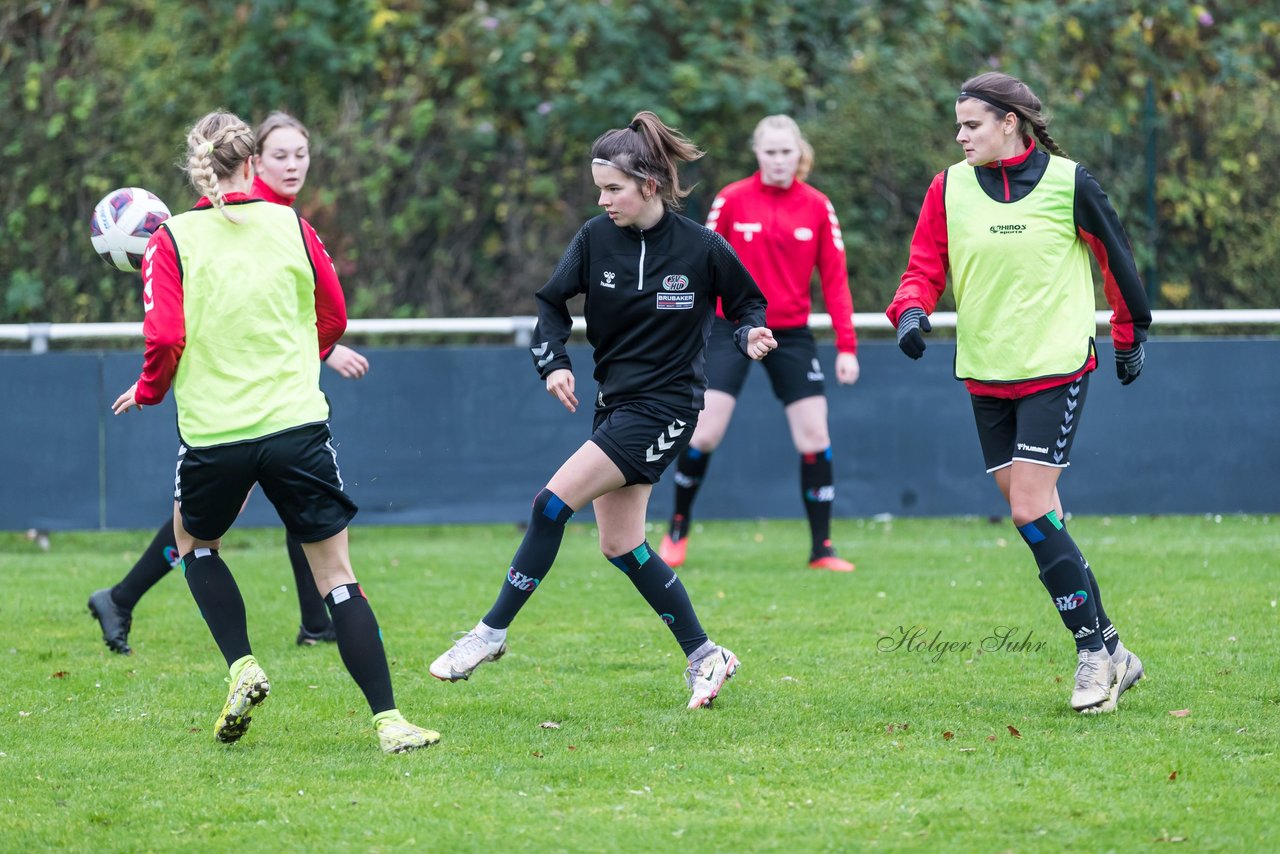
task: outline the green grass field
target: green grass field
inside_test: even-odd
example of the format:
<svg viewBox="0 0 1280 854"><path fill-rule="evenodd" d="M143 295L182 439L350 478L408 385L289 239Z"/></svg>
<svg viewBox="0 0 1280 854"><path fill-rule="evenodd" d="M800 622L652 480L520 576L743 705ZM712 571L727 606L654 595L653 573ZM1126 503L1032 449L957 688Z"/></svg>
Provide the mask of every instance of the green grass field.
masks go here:
<svg viewBox="0 0 1280 854"><path fill-rule="evenodd" d="M851 576L807 571L803 522L706 523L695 535L682 576L712 637L737 652L744 665L710 710L687 712L680 649L628 582L599 555L590 523L572 523L556 567L512 628L509 656L455 685L435 681L426 665L487 610L519 539L517 527L356 528L351 536L357 572L381 621L400 707L411 720L442 731L443 741L431 750L387 758L378 751L365 703L331 647L295 648L296 603L280 530L231 531L223 552L247 597L251 636L274 689L242 742L215 744L211 727L225 696L225 668L180 576L167 577L135 610L131 658L109 654L84 606L88 593L121 577L151 536L149 532L57 535L46 554L17 534L0 534L0 649L9 683L0 712L0 848L7 850L319 850L548 851L763 850L1130 851L1163 842L1198 850L1275 850L1280 731L1278 517L1074 518L1068 526L1101 579L1104 601L1127 645L1144 659L1148 674L1111 716L1079 716L1068 709L1074 650L1012 525L975 520L840 521L835 539L859 566ZM913 626L934 649L882 651ZM1004 626L1023 647L980 651Z"/></svg>

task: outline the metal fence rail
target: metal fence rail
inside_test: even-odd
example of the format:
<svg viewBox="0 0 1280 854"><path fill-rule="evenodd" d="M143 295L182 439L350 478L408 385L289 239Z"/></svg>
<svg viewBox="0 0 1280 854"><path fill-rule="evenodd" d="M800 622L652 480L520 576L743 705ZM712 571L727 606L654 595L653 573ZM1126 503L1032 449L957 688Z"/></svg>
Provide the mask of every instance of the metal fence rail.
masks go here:
<svg viewBox="0 0 1280 854"><path fill-rule="evenodd" d="M506 335L522 346L530 341L536 318L531 316L478 318L363 319L353 319L348 322L347 335L375 335L379 334L435 336ZM0 324L0 341L30 342L32 352L46 352L50 342L79 340L138 339L142 338L142 324L138 322L120 323L48 323ZM1243 310L1153 310L1153 323L1158 327L1240 326L1246 327L1280 325L1280 309L1251 309ZM892 328L884 314L879 312L857 312L852 316L857 329L888 330ZM930 318L934 328L954 328L956 320L955 312L935 312ZM817 330L831 329L831 317L827 314L813 314L810 318L810 327ZM1098 311L1095 318L1099 326L1109 325L1111 312ZM586 329L583 317L574 317L574 330Z"/></svg>

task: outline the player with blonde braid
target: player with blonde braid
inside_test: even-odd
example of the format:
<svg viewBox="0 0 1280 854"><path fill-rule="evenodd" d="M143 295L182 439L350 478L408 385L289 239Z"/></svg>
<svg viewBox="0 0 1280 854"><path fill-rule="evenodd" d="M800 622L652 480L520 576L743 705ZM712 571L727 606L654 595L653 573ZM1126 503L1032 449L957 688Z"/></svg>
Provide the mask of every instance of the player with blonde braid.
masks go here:
<svg viewBox="0 0 1280 854"><path fill-rule="evenodd" d="M203 195L194 208L169 219L150 239L143 268L146 351L142 375L112 406L117 415L161 401L172 383L177 405L180 441L175 487L174 530L189 588L230 670L231 691L213 729L217 740L230 743L244 736L253 709L267 698L271 685L249 646L244 600L219 550L223 536L236 520L249 489L257 482L291 534L303 544L318 589L325 592L342 660L368 701L381 747L386 752L403 752L437 743L440 734L409 723L397 709L378 623L351 568L346 527L358 509L344 490L328 424L329 405L319 386L319 353L336 342L346 327L345 299L335 270L313 228L292 209L252 198L254 133L232 113L214 112L199 120L188 136L188 171L192 183Z"/></svg>
<svg viewBox="0 0 1280 854"><path fill-rule="evenodd" d="M115 585L97 590L89 597L88 610L99 622L104 642L111 651L126 655L133 653L129 643L135 605L180 561L170 512L157 528L152 540L127 573ZM310 165L310 135L302 121L279 110L268 115L253 133L255 176L251 196L277 204L292 206L305 183ZM292 535L286 535L286 545L299 603L299 623L295 643L302 648L337 640L324 600L315 585L302 545ZM367 357L340 342L321 355L325 365L347 379L360 379L370 370ZM211 159L207 164L199 157L202 147L211 155L218 147L207 140L192 140L193 172L208 173L203 179L206 185L215 165ZM230 129L231 134L240 134L240 130Z"/></svg>

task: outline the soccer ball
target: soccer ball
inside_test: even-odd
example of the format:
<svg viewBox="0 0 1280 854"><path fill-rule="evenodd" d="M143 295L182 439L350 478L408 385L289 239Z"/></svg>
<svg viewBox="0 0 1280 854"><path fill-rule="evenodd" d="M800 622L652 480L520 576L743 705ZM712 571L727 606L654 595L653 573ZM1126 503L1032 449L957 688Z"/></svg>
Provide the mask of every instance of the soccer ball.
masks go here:
<svg viewBox="0 0 1280 854"><path fill-rule="evenodd" d="M125 272L135 272L141 269L143 254L153 233L170 215L168 208L157 196L144 189L133 187L117 189L106 195L94 208L91 224L91 240L94 250L109 264Z"/></svg>

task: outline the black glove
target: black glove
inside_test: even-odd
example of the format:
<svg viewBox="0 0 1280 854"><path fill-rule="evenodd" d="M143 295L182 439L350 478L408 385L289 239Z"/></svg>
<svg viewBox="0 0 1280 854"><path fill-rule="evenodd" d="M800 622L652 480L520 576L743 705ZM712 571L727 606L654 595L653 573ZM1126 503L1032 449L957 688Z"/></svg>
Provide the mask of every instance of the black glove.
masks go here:
<svg viewBox="0 0 1280 854"><path fill-rule="evenodd" d="M923 310L917 307L906 309L899 317L897 325L897 341L900 348L911 359L921 359L926 347L922 332L931 332L931 323Z"/></svg>
<svg viewBox="0 0 1280 854"><path fill-rule="evenodd" d="M1123 385L1128 385L1138 378L1144 365L1145 357L1143 345L1140 341L1132 348L1123 350L1117 349L1115 353L1117 375Z"/></svg>

